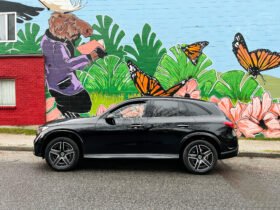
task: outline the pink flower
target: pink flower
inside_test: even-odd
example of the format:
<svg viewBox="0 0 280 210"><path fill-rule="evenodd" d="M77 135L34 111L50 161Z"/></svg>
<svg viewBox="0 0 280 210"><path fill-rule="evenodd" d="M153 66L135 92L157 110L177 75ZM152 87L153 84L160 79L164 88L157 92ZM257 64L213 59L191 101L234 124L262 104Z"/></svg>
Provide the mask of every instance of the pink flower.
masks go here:
<svg viewBox="0 0 280 210"><path fill-rule="evenodd" d="M274 114L270 111L272 106L272 100L269 94L268 93L264 93L262 100L262 102L259 97L257 97L253 98L252 103L248 105L242 114L241 118L242 118L238 123L240 130L245 136L246 137L255 137L255 135L259 133L264 133L265 137L272 138L280 135L280 126L278 118L277 120L277 115Z"/></svg>
<svg viewBox="0 0 280 210"><path fill-rule="evenodd" d="M219 107L225 114L235 125L235 129L238 136L244 135L245 137L249 138L249 137L253 138L256 134L263 133L264 136L269 138L280 137L280 124L279 120L280 110L280 104L272 104L272 99L268 93L264 93L262 100L258 97L253 98L252 103L246 105L239 102L234 108L229 98L225 98L221 99L221 100L215 97L211 97L210 101L217 103Z"/></svg>
<svg viewBox="0 0 280 210"><path fill-rule="evenodd" d="M53 98L48 98L46 101L46 120L47 122L62 118L62 114L61 113L57 108L55 104L55 98L51 97Z"/></svg>
<svg viewBox="0 0 280 210"><path fill-rule="evenodd" d="M278 116L278 120L280 120L280 104L278 103L274 103L276 104L272 104L270 111L277 116Z"/></svg>
<svg viewBox="0 0 280 210"><path fill-rule="evenodd" d="M201 91L197 90L198 84L196 80L194 79L190 79L180 90L176 92L174 96L181 97L186 97L190 98L199 99L201 98L200 93L200 92Z"/></svg>
<svg viewBox="0 0 280 210"><path fill-rule="evenodd" d="M96 116L99 116L106 112L107 110L112 108L116 106L115 104L111 104L108 109L102 104L98 107L96 114Z"/></svg>
<svg viewBox="0 0 280 210"><path fill-rule="evenodd" d="M238 102L235 108L229 98L223 98L220 100L214 96L210 98L211 103L212 102L217 103L218 106L220 110L222 110L229 120L234 123L234 126L237 136L241 137L242 133L240 129L240 125L238 123L242 116L242 114L245 109L247 105Z"/></svg>
<svg viewBox="0 0 280 210"><path fill-rule="evenodd" d="M107 108L103 105L101 104L98 108L96 114L98 116L99 116L106 112Z"/></svg>

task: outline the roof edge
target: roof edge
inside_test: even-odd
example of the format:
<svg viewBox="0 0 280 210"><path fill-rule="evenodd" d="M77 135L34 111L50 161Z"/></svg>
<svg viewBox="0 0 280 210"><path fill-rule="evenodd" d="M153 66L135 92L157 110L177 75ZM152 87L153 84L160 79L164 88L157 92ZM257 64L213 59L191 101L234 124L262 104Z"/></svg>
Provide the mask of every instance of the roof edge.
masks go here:
<svg viewBox="0 0 280 210"><path fill-rule="evenodd" d="M12 54L0 54L0 58L5 57L3 58L14 57L43 57L43 54L24 54L20 55Z"/></svg>

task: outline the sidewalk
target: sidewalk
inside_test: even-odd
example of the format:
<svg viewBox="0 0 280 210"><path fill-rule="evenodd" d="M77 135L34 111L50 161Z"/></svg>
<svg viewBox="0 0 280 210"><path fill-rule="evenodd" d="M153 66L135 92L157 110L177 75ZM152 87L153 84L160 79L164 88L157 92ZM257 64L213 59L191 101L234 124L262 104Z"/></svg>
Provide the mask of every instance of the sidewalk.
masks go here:
<svg viewBox="0 0 280 210"><path fill-rule="evenodd" d="M239 156L254 157L279 157L280 159L280 141L270 141L262 140L264 141L256 140L239 140ZM0 134L0 150L21 151L32 151L33 149L33 139L34 141L35 136L20 135L4 134Z"/></svg>

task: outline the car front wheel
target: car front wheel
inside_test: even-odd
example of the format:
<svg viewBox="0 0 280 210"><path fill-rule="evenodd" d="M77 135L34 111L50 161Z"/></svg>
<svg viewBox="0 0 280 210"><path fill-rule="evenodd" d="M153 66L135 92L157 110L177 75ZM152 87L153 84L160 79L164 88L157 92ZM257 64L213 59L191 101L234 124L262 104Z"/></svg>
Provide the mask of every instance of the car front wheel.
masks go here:
<svg viewBox="0 0 280 210"><path fill-rule="evenodd" d="M45 157L46 161L50 167L51 166L54 170L61 171L67 171L73 169L77 164L79 160L80 151L77 145L72 139L65 137L60 137L53 139L47 146L45 152Z"/></svg>
<svg viewBox="0 0 280 210"><path fill-rule="evenodd" d="M193 173L198 174L204 174L211 171L215 166L217 162L218 159L217 152L214 146L210 143L204 140L197 140L188 144L185 148L182 155L183 162L187 170Z"/></svg>

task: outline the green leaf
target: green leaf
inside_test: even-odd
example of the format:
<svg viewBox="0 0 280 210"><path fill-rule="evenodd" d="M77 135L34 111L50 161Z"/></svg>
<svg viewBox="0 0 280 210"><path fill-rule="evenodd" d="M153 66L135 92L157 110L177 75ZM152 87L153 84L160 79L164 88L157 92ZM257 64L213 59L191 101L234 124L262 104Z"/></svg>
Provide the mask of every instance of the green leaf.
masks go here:
<svg viewBox="0 0 280 210"><path fill-rule="evenodd" d="M43 37L38 37L39 29L40 31L40 26L36 24L27 23L26 25L25 23L25 31L20 30L18 33L18 41L15 45L14 47L18 50L20 54L36 54L41 53L40 42L42 38Z"/></svg>
<svg viewBox="0 0 280 210"><path fill-rule="evenodd" d="M200 88L202 98L208 98L211 90L213 86L217 80L217 74L215 70L206 70L213 64L211 60L207 58L207 56L203 54L199 57L197 65L193 65L191 61L188 60L184 52L180 48L180 46L175 46L170 49L173 55L173 56L166 54L163 56L158 66L156 71L155 76L160 82L164 88L172 87L171 86L183 80L192 78L196 79L199 85L199 90Z"/></svg>
<svg viewBox="0 0 280 210"><path fill-rule="evenodd" d="M134 45L136 46L125 45L124 49L127 53L126 59L129 60L133 61L139 68L151 76L153 76L155 72L160 60L165 53L167 52L165 48L162 48L162 43L160 40L156 40L156 35L152 30L150 25L146 23L143 27L141 35L140 34L136 34L133 39Z"/></svg>
<svg viewBox="0 0 280 210"><path fill-rule="evenodd" d="M89 68L88 72L82 71L77 71L77 75L79 79L82 83L86 90L90 93L96 92L99 93L111 95L117 95L121 93L129 94L138 93L130 77L129 71L127 66L125 62L120 62L120 58L116 56L110 55L103 59L99 59Z"/></svg>
<svg viewBox="0 0 280 210"><path fill-rule="evenodd" d="M232 100L233 103L236 103L238 101L244 102L246 103L251 101L252 97L261 96L264 92L264 90L256 80L251 76L247 76L244 72L245 71L237 70L233 70L228 72L227 72L220 75L220 80L216 83L211 92L210 95L214 95L219 98L228 97Z"/></svg>
<svg viewBox="0 0 280 210"><path fill-rule="evenodd" d="M113 20L111 17L98 15L96 18L98 23L93 25L94 34L90 37L90 40L103 40L106 48L107 53L110 55L114 55L120 57L118 58L123 58L126 53L124 52L123 47L124 46L121 46L121 42L125 36L125 32L124 31L119 29L119 25L115 24L113 24Z"/></svg>
<svg viewBox="0 0 280 210"><path fill-rule="evenodd" d="M37 24L26 23L24 31L22 29L18 31L18 41L14 43L1 43L0 46L0 54L40 54L41 52L40 41L41 43L42 36L38 37L39 32L41 27Z"/></svg>

